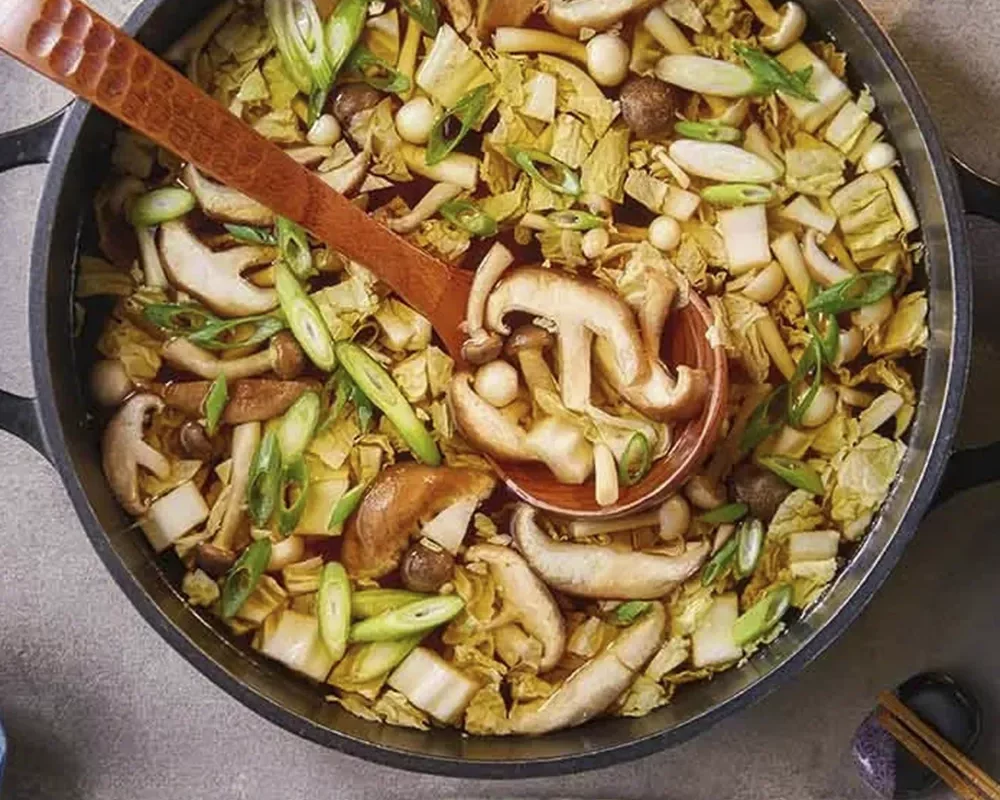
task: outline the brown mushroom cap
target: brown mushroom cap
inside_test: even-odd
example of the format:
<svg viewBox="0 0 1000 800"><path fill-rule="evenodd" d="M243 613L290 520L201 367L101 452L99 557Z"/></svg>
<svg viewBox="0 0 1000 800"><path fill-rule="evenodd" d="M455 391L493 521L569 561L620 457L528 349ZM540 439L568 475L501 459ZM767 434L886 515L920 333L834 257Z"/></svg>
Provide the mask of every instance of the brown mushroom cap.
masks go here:
<svg viewBox="0 0 1000 800"><path fill-rule="evenodd" d="M465 340L462 346L462 357L472 365L481 365L497 359L502 351L504 344L503 338L498 335L481 331L479 337L471 337Z"/></svg>
<svg viewBox="0 0 1000 800"><path fill-rule="evenodd" d="M189 420L181 426L179 433L181 448L187 456L204 461L211 459L213 455L213 446L204 428L200 423Z"/></svg>
<svg viewBox="0 0 1000 800"><path fill-rule="evenodd" d="M281 331L272 338L270 346L271 350L272 368L277 377L283 380L291 380L299 377L305 368L306 362L304 352L292 334L288 331Z"/></svg>
<svg viewBox="0 0 1000 800"><path fill-rule="evenodd" d="M454 557L433 541L425 538L411 545L403 557L400 567L400 577L405 588L416 592L436 592L446 583L452 579L455 562Z"/></svg>
<svg viewBox="0 0 1000 800"><path fill-rule="evenodd" d="M344 531L342 555L342 563L352 578L380 578L397 568L410 542L411 536L418 532L420 524L429 520L445 509L464 499L474 497L481 502L491 494L496 483L492 474L478 470L447 467L433 467L412 463L396 465L382 471L375 480L356 512L349 520Z"/></svg>
<svg viewBox="0 0 1000 800"><path fill-rule="evenodd" d="M531 324L526 324L516 329L507 340L504 351L508 357L515 357L519 351L526 349L535 350L545 350L552 346L554 339L552 334L539 326Z"/></svg>
<svg viewBox="0 0 1000 800"><path fill-rule="evenodd" d="M619 96L623 118L630 130L639 137L643 138L671 130L675 120L675 112L677 104L677 90L666 83L652 76L631 78L622 88Z"/></svg>
<svg viewBox="0 0 1000 800"><path fill-rule="evenodd" d="M236 561L236 555L231 551L207 542L201 544L196 548L195 557L197 566L212 577L219 578L226 574Z"/></svg>
<svg viewBox="0 0 1000 800"><path fill-rule="evenodd" d="M264 379L241 379L233 382L229 388L229 399L222 418L223 422L234 425L250 422L266 421L284 413L305 392L311 390L317 391L321 388L319 382L310 380L287 381ZM201 417L203 402L212 384L208 381L190 381L170 384L162 388L162 396L167 405L182 411L193 417Z"/></svg>
<svg viewBox="0 0 1000 800"><path fill-rule="evenodd" d="M744 503L749 506L751 515L766 524L773 518L779 506L794 489L772 472L751 462L747 462L737 467L730 478L729 483L731 495L736 502Z"/></svg>
<svg viewBox="0 0 1000 800"><path fill-rule="evenodd" d="M337 94L332 105L332 113L344 126L349 126L352 119L356 114L374 107L380 103L384 97L381 92L363 83L352 83L342 88Z"/></svg>

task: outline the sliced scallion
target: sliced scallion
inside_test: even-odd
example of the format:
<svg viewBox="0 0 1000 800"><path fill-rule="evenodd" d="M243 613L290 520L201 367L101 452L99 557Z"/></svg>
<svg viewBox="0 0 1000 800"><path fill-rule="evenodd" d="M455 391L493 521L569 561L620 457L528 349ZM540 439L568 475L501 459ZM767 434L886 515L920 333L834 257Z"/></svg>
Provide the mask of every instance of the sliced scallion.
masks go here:
<svg viewBox="0 0 1000 800"><path fill-rule="evenodd" d="M279 215L276 219L276 230L279 250L282 258L297 278L303 281L316 274L313 264L312 254L307 234L303 227Z"/></svg>
<svg viewBox="0 0 1000 800"><path fill-rule="evenodd" d="M309 391L302 394L288 410L282 418L277 428L277 433L281 455L285 462L289 462L301 456L314 436L319 419L321 407L321 399L316 392Z"/></svg>
<svg viewBox="0 0 1000 800"><path fill-rule="evenodd" d="M328 529L331 529L346 522L350 518L360 505L367 489L367 484L358 484L346 492L337 502L334 507L328 525Z"/></svg>
<svg viewBox="0 0 1000 800"><path fill-rule="evenodd" d="M195 196L187 190L177 187L167 187L154 190L140 196L133 203L129 211L129 222L136 227L152 227L183 216L193 210L197 204Z"/></svg>
<svg viewBox="0 0 1000 800"><path fill-rule="evenodd" d="M745 517L750 508L744 503L733 503L724 505L700 515L698 519L703 522L711 524L730 524L738 521Z"/></svg>
<svg viewBox="0 0 1000 800"><path fill-rule="evenodd" d="M736 621L733 626L733 640L741 647L759 639L771 631L780 621L791 605L793 594L792 587L785 583L772 589L740 617Z"/></svg>
<svg viewBox="0 0 1000 800"><path fill-rule="evenodd" d="M788 423L794 427L800 427L805 416L815 399L822 385L823 371L823 357L822 346L818 338L813 337L800 359L789 384L788 399ZM808 388L802 389L808 382Z"/></svg>
<svg viewBox="0 0 1000 800"><path fill-rule="evenodd" d="M222 350L252 346L268 340L274 335L287 327L285 321L273 314L239 318L220 319L195 304L149 304L143 310L143 318L170 335L183 336L193 343L210 350ZM240 335L231 336L234 331Z"/></svg>
<svg viewBox="0 0 1000 800"><path fill-rule="evenodd" d="M777 60L762 51L739 44L734 44L734 50L742 59L754 78L755 84L752 94L767 95L779 91L806 101L818 102L818 99L808 86L812 73L812 66L793 73Z"/></svg>
<svg viewBox="0 0 1000 800"><path fill-rule="evenodd" d="M494 237L498 231L498 226L495 219L483 211L474 203L465 199L455 199L446 203L439 209L441 216L453 224L480 238Z"/></svg>
<svg viewBox="0 0 1000 800"><path fill-rule="evenodd" d="M742 453L748 452L779 430L784 423L787 411L788 384L783 384L767 396L753 411L748 421L745 429L740 439L740 449Z"/></svg>
<svg viewBox="0 0 1000 800"><path fill-rule="evenodd" d="M368 11L368 0L340 0L325 25L324 36L327 58L331 67L332 77L328 85L315 87L310 96L310 124L318 118L324 106L332 84L344 66L363 33Z"/></svg>
<svg viewBox="0 0 1000 800"><path fill-rule="evenodd" d="M251 464L247 489L247 509L257 528L266 526L272 515L277 504L281 481L281 454L276 433L272 430L265 434L259 445Z"/></svg>
<svg viewBox="0 0 1000 800"><path fill-rule="evenodd" d="M424 160L429 167L441 162L451 153L479 121L485 111L490 92L489 85L480 85L464 95L454 106L437 119L431 130ZM448 129L457 123L459 129L449 136Z"/></svg>
<svg viewBox="0 0 1000 800"><path fill-rule="evenodd" d="M352 616L359 619L366 619L419 601L428 599L433 596L399 589L372 589L359 592L353 596L352 607Z"/></svg>
<svg viewBox="0 0 1000 800"><path fill-rule="evenodd" d="M436 36L439 28L439 17L437 5L434 0L400 0L400 5L403 10L418 23L427 35L432 37Z"/></svg>
<svg viewBox="0 0 1000 800"><path fill-rule="evenodd" d="M545 218L551 226L564 230L585 231L603 227L606 223L604 219L594 214L580 210L569 210L552 212Z"/></svg>
<svg viewBox="0 0 1000 800"><path fill-rule="evenodd" d="M275 284L281 308L297 341L316 366L327 372L332 370L336 362L333 339L319 310L287 265L279 262L275 267Z"/></svg>
<svg viewBox="0 0 1000 800"><path fill-rule="evenodd" d="M276 246L278 242L274 232L264 228L243 225L229 224L225 224L224 227L229 234L238 241L251 244L270 246Z"/></svg>
<svg viewBox="0 0 1000 800"><path fill-rule="evenodd" d="M509 144L506 151L510 159L522 170L532 178L553 192L576 197L583 191L579 175L567 165L543 151L531 149L523 149Z"/></svg>
<svg viewBox="0 0 1000 800"><path fill-rule="evenodd" d="M616 608L614 612L614 617L616 622L623 625L630 625L637 619L648 611L652 606L651 601L636 600L623 603Z"/></svg>
<svg viewBox="0 0 1000 800"><path fill-rule="evenodd" d="M700 578L702 586L708 587L712 585L725 571L732 563L735 557L738 545L736 535L730 537L714 556L703 567Z"/></svg>
<svg viewBox="0 0 1000 800"><path fill-rule="evenodd" d="M676 123L674 127L677 134L684 137L701 141L734 143L740 141L742 134L738 128L712 121L681 121Z"/></svg>
<svg viewBox="0 0 1000 800"><path fill-rule="evenodd" d="M345 64L345 69L358 74L363 82L375 89L390 94L404 94L410 91L411 82L409 77L395 69L395 67L373 53L367 48L359 44L354 48Z"/></svg>
<svg viewBox="0 0 1000 800"><path fill-rule="evenodd" d="M836 316L824 312L808 311L806 315L807 326L811 334L819 343L824 363L833 366L839 357L840 347L840 327Z"/></svg>
<svg viewBox="0 0 1000 800"><path fill-rule="evenodd" d="M313 0L265 0L265 13L286 73L301 92L310 97L310 121L314 121L319 115L340 64L334 65L327 48L323 24Z"/></svg>
<svg viewBox="0 0 1000 800"><path fill-rule="evenodd" d="M340 563L330 562L324 566L320 579L317 600L317 613L320 635L330 655L335 662L340 661L346 652L351 620L351 584L345 569Z"/></svg>
<svg viewBox="0 0 1000 800"><path fill-rule="evenodd" d="M281 534L289 534L300 521L307 502L309 483L309 471L305 460L301 455L285 464L281 471L280 487L278 495L278 528Z"/></svg>
<svg viewBox="0 0 1000 800"><path fill-rule="evenodd" d="M828 314L839 314L877 303L893 291L897 281L896 276L891 273L881 272L863 272L839 282L816 295L807 305L807 310L815 312L824 312Z"/></svg>
<svg viewBox="0 0 1000 800"><path fill-rule="evenodd" d="M223 619L230 619L236 614L256 587L270 560L272 547L270 539L264 538L254 542L246 548L230 570L225 579L221 593L221 615Z"/></svg>
<svg viewBox="0 0 1000 800"><path fill-rule="evenodd" d="M735 537L737 541L737 553L735 565L735 575L741 579L747 577L752 574L759 560L762 551L765 531L761 520L751 518L743 521L738 528Z"/></svg>
<svg viewBox="0 0 1000 800"><path fill-rule="evenodd" d="M385 612L357 623L350 629L350 642L368 642L393 640L432 630L449 621L464 609L464 601L458 595L445 595L433 597Z"/></svg>
<svg viewBox="0 0 1000 800"><path fill-rule="evenodd" d="M229 399L227 380L224 373L220 373L211 385L204 401L204 413L206 421L205 429L210 436L215 434Z"/></svg>
<svg viewBox="0 0 1000 800"><path fill-rule="evenodd" d="M793 487L807 491L815 495L822 495L824 491L822 480L817 471L801 460L779 455L772 455L759 458L759 464L773 472Z"/></svg>
<svg viewBox="0 0 1000 800"><path fill-rule="evenodd" d="M629 439L618 465L618 474L619 482L622 486L631 487L638 483L648 474L652 464L652 452L646 436L641 433L637 432Z"/></svg>
<svg viewBox="0 0 1000 800"><path fill-rule="evenodd" d="M763 204L771 202L775 197L774 191L765 186L750 184L737 184L716 185L704 188L701 192L702 199L714 205L727 206L739 206Z"/></svg>

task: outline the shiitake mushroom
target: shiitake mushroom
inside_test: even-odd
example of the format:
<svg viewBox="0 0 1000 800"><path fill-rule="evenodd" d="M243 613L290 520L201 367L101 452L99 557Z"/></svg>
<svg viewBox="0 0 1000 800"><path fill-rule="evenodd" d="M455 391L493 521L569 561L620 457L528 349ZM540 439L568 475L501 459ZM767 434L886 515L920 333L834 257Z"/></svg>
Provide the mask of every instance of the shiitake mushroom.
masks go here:
<svg viewBox="0 0 1000 800"><path fill-rule="evenodd" d="M733 501L744 503L749 507L751 516L767 523L772 519L781 504L793 490L786 482L769 470L749 462L740 465L734 471L728 482Z"/></svg>
<svg viewBox="0 0 1000 800"><path fill-rule="evenodd" d="M652 76L631 78L622 88L619 96L623 118L629 128L636 136L643 138L666 132L671 129L675 121L675 114L678 103L677 90L666 83Z"/></svg>
<svg viewBox="0 0 1000 800"><path fill-rule="evenodd" d="M403 584L407 589L417 592L435 592L452 578L455 560L451 554L429 539L424 538L412 544L404 555L400 568L400 576Z"/></svg>

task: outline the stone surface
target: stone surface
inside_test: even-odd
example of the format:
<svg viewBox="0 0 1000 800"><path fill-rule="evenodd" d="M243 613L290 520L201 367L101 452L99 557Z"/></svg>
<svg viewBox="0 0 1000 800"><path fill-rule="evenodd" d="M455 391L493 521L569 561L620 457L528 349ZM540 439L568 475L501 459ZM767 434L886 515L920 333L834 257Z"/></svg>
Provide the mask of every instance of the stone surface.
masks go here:
<svg viewBox="0 0 1000 800"><path fill-rule="evenodd" d="M111 580L87 542L54 471L24 444L0 433L0 461L5 475L0 494L0 709L10 739L4 799L157 800L164 798L406 798L538 797L813 800L853 800L872 796L853 771L849 740L880 690L926 668L951 672L970 688L987 711L987 726L976 752L985 768L1000 775L1000 735L990 718L1000 706L1000 639L997 635L995 568L1000 562L1000 512L993 487L966 494L931 514L889 581L849 632L785 689L680 748L620 767L551 781L470 782L413 775L378 767L320 748L272 726L229 698L179 657L143 622ZM981 170L1000 177L1000 77L994 63L1000 48L1000 0L869 0L926 91L951 148ZM0 387L28 395L32 389L27 342L26 275L33 218L45 169L38 166L0 177L0 337ZM983 313L991 298L1000 296L995 254L1000 250L1000 227L974 219L970 226L980 304L975 358L964 423L966 444L1000 437L995 411L999 385L1000 315ZM0 56L0 128L8 129L37 119L62 104L66 96ZM94 5L120 21L134 0L94 0Z"/></svg>

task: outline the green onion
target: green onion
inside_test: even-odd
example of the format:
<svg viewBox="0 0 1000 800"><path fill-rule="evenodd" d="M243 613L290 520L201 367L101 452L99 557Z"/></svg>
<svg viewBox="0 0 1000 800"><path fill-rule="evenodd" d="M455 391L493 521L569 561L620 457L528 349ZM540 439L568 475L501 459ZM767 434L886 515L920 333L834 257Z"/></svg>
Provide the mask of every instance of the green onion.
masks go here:
<svg viewBox="0 0 1000 800"><path fill-rule="evenodd" d="M683 137L703 141L733 143L740 141L743 133L737 128L717 122L707 121L702 122L686 121L680 121L674 125L676 133Z"/></svg>
<svg viewBox="0 0 1000 800"><path fill-rule="evenodd" d="M301 226L279 215L276 219L276 230L281 257L298 279L305 280L316 274L313 264L312 254L306 232Z"/></svg>
<svg viewBox="0 0 1000 800"><path fill-rule="evenodd" d="M780 429L784 423L787 411L788 384L784 384L772 392L755 408L750 417L740 440L740 450L742 454L748 452ZM772 408L779 410L777 414L773 413Z"/></svg>
<svg viewBox="0 0 1000 800"><path fill-rule="evenodd" d="M238 241L251 244L270 246L277 246L277 236L272 231L262 228L242 225L228 224L224 224L224 227L231 236Z"/></svg>
<svg viewBox="0 0 1000 800"><path fill-rule="evenodd" d="M366 482L353 487L342 496L335 505L332 511L328 526L328 530L345 523L354 513L360 505L364 497L367 487Z"/></svg>
<svg viewBox="0 0 1000 800"><path fill-rule="evenodd" d="M733 49L742 59L754 78L755 86L752 94L767 95L779 91L806 101L818 102L818 98L809 88L808 83L812 75L812 67L793 73L777 60L761 51L741 44L735 44Z"/></svg>
<svg viewBox="0 0 1000 800"><path fill-rule="evenodd" d="M365 684L387 675L407 657L420 643L423 635L417 635L390 642L373 642L353 647L345 659L341 661L334 673L334 678L340 678L356 685Z"/></svg>
<svg viewBox="0 0 1000 800"><path fill-rule="evenodd" d="M731 206L742 206L756 204L765 204L772 201L775 196L774 191L767 187L751 184L743 184L736 183L710 186L701 191L702 199L714 205Z"/></svg>
<svg viewBox="0 0 1000 800"><path fill-rule="evenodd" d="M833 366L839 356L840 346L839 336L840 326L836 316L824 312L808 311L806 315L807 326L811 334L818 340L824 363Z"/></svg>
<svg viewBox="0 0 1000 800"><path fill-rule="evenodd" d="M822 385L823 371L823 359L822 346L818 338L813 337L800 359L789 385L788 400L788 423L794 427L801 427L802 421L815 399ZM800 387L807 379L811 372L812 378L809 387L803 395Z"/></svg>
<svg viewBox="0 0 1000 800"><path fill-rule="evenodd" d="M742 579L752 574L759 560L762 551L765 531L763 524L760 520L750 518L742 522L736 532L737 548L735 571L736 577Z"/></svg>
<svg viewBox="0 0 1000 800"><path fill-rule="evenodd" d="M582 192L582 188L579 176L567 165L542 151L531 149L524 149L508 144L507 149L508 157L522 170L532 178L554 193L577 196ZM546 168L547 175L543 173L542 168Z"/></svg>
<svg viewBox="0 0 1000 800"><path fill-rule="evenodd" d="M280 487L278 495L278 529L281 534L286 535L296 527L301 518L306 506L310 479L308 467L304 458L300 456L284 466L281 472ZM292 504L288 505L289 496L293 497Z"/></svg>
<svg viewBox="0 0 1000 800"><path fill-rule="evenodd" d="M334 662L341 661L346 651L351 619L351 584L345 569L341 564L334 562L325 564L320 580L317 599L317 612L320 635L327 650Z"/></svg>
<svg viewBox="0 0 1000 800"><path fill-rule="evenodd" d="M223 619L230 619L237 613L255 588L270 560L272 545L270 539L264 538L252 543L246 548L230 570L225 579L221 593L221 615Z"/></svg>
<svg viewBox="0 0 1000 800"><path fill-rule="evenodd" d="M721 576L734 560L738 545L737 537L733 534L726 542L704 566L700 577L702 586L706 587L710 586Z"/></svg>
<svg viewBox="0 0 1000 800"><path fill-rule="evenodd" d="M410 78L397 70L390 64L373 53L367 48L360 44L353 49L344 67L357 74L364 83L380 91L392 94L402 94L408 92L411 86Z"/></svg>
<svg viewBox="0 0 1000 800"><path fill-rule="evenodd" d="M301 395L283 416L277 428L279 447L283 460L287 463L301 456L312 439L316 429L320 414L321 400L317 392L309 391Z"/></svg>
<svg viewBox="0 0 1000 800"><path fill-rule="evenodd" d="M436 36L439 28L439 18L437 4L432 0L400 0L400 5L405 12L416 21L425 32L432 37Z"/></svg>
<svg viewBox="0 0 1000 800"><path fill-rule="evenodd" d="M800 460L778 455L772 455L759 458L760 464L773 472L793 487L807 491L815 495L822 495L824 490L823 484L820 476L812 467Z"/></svg>
<svg viewBox="0 0 1000 800"><path fill-rule="evenodd" d="M281 308L297 341L316 366L325 371L331 371L336 363L333 339L319 310L287 265L279 262L275 266L275 284Z"/></svg>
<svg viewBox="0 0 1000 800"><path fill-rule="evenodd" d="M734 623L732 632L734 641L741 647L759 639L771 631L778 623L791 605L793 594L792 587L785 583L772 589L740 617Z"/></svg>
<svg viewBox="0 0 1000 800"><path fill-rule="evenodd" d="M485 111L490 92L489 85L481 85L472 90L459 99L454 106L437 119L430 133L424 162L429 166L439 163L451 153L479 121ZM450 138L446 138L446 128L451 126L453 120L459 124L459 130Z"/></svg>
<svg viewBox="0 0 1000 800"><path fill-rule="evenodd" d="M703 522L711 524L729 524L734 523L745 517L750 508L744 503L732 503L727 505L724 505L700 515L698 519Z"/></svg>
<svg viewBox="0 0 1000 800"><path fill-rule="evenodd" d="M336 355L343 367L360 390L393 424L419 461L432 466L438 466L441 462L441 455L436 443L387 371L358 345L351 342L341 342L336 345Z"/></svg>
<svg viewBox="0 0 1000 800"><path fill-rule="evenodd" d="M133 203L129 211L129 221L135 227L152 227L171 220L184 216L196 207L196 198L192 193L184 189L176 187L168 187L154 190L140 196Z"/></svg>
<svg viewBox="0 0 1000 800"><path fill-rule="evenodd" d="M363 32L367 16L368 0L341 0L326 23L324 36L326 45L327 57L331 66L332 78L327 86L315 88L310 98L310 123L319 116L333 82L347 61L351 52L357 44Z"/></svg>
<svg viewBox="0 0 1000 800"><path fill-rule="evenodd" d="M226 376L221 372L211 385L204 401L204 412L206 420L206 431L210 436L215 434L224 411L228 402L228 388Z"/></svg>
<svg viewBox="0 0 1000 800"><path fill-rule="evenodd" d="M480 238L486 238L494 236L498 231L498 226L495 219L480 209L477 205L466 199L455 199L446 203L439 209L441 216L453 224Z"/></svg>
<svg viewBox="0 0 1000 800"><path fill-rule="evenodd" d="M259 445L250 468L247 490L247 506L249 514L258 527L264 527L270 519L277 504L281 481L281 457L276 433L272 430L266 433Z"/></svg>
<svg viewBox="0 0 1000 800"><path fill-rule="evenodd" d="M327 48L322 21L313 0L265 0L265 13L286 73L299 90L310 97L310 122L314 121L319 115L340 64L334 65Z"/></svg>
<svg viewBox="0 0 1000 800"><path fill-rule="evenodd" d="M884 272L860 273L835 284L817 295L807 304L807 310L815 312L824 312L828 314L836 314L861 308L878 302L891 293L896 285L896 275Z"/></svg>
<svg viewBox="0 0 1000 800"><path fill-rule="evenodd" d="M436 596L385 612L357 623L350 629L350 642L369 642L394 640L431 630L449 621L462 611L465 605L463 600L457 595Z"/></svg>
<svg viewBox="0 0 1000 800"><path fill-rule="evenodd" d="M284 320L274 314L222 320L194 304L149 304L143 310L143 317L152 324L169 334L183 336L193 343L210 350L222 350L255 345L268 340L275 334L287 327ZM225 337L229 332L250 326L251 330L234 339Z"/></svg>
<svg viewBox="0 0 1000 800"><path fill-rule="evenodd" d="M614 616L617 623L625 625L631 624L650 609L652 605L649 601L637 600L623 603L616 608L614 612Z"/></svg>
<svg viewBox="0 0 1000 800"><path fill-rule="evenodd" d="M550 213L546 218L548 223L554 227L559 229L579 231L587 231L605 226L605 220L599 216L591 213L579 210L567 210Z"/></svg>
<svg viewBox="0 0 1000 800"><path fill-rule="evenodd" d="M355 618L364 619L377 616L386 612L391 611L416 602L428 599L434 596L405 590L391 589L372 589L356 593L353 598L352 609L352 614Z"/></svg>
<svg viewBox="0 0 1000 800"><path fill-rule="evenodd" d="M618 471L619 483L623 486L630 487L635 485L647 475L652 465L652 452L648 441L642 433L637 432L629 439L618 465Z"/></svg>

